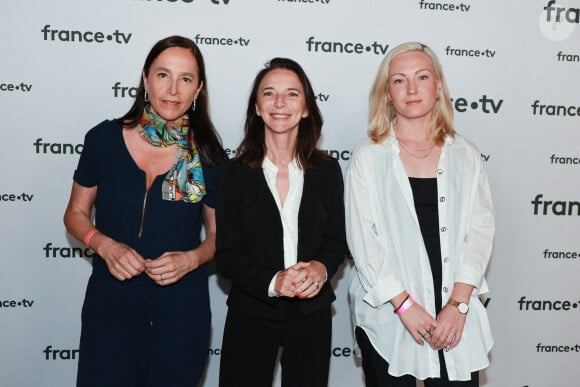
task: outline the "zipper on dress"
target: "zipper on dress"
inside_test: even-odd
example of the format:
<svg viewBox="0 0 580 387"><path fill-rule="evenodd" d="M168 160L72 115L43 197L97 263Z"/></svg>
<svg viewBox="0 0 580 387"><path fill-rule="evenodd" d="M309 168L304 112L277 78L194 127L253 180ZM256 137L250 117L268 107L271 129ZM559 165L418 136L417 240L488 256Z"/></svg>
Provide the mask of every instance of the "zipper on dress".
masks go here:
<svg viewBox="0 0 580 387"><path fill-rule="evenodd" d="M141 239L142 234L144 226L144 219L146 206L147 202L148 194L149 190L147 188L144 196L142 209L141 220L138 235L138 239Z"/></svg>

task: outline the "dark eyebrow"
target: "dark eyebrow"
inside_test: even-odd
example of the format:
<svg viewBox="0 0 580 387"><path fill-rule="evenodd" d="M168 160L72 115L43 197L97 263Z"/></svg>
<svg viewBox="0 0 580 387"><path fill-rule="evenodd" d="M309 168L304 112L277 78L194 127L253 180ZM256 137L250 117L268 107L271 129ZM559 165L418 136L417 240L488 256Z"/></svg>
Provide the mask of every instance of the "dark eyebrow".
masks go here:
<svg viewBox="0 0 580 387"><path fill-rule="evenodd" d="M153 70L160 71L162 71L170 73L172 73L173 72L169 69L164 67L158 67ZM179 74L182 76L188 76L192 78L195 78L194 74L187 72Z"/></svg>
<svg viewBox="0 0 580 387"><path fill-rule="evenodd" d="M288 91L295 91L299 93L303 93L300 89L294 88L289 88L285 90ZM269 86L262 88L262 91L269 90L274 90L274 87L270 86Z"/></svg>

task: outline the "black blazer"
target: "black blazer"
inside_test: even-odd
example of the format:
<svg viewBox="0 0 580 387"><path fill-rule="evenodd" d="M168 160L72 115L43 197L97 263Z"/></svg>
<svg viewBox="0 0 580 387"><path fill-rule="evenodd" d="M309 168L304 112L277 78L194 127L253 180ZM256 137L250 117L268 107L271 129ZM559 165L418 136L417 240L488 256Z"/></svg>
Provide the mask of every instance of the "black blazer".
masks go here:
<svg viewBox="0 0 580 387"><path fill-rule="evenodd" d="M223 166L221 171L216 210L217 234L215 259L218 273L232 282L228 303L229 308L257 317L274 320L282 320L297 314L306 315L328 305L336 298L329 280L336 272L343 260L346 252L342 173L337 160L329 159L321 162L316 169L305 172L303 192L298 215L298 242L297 255L298 261L318 260L325 265L328 275L328 279L318 295L311 299L268 297L268 287L275 274L284 269L283 240L283 229L278 209L261 167L251 168L236 161Z"/></svg>

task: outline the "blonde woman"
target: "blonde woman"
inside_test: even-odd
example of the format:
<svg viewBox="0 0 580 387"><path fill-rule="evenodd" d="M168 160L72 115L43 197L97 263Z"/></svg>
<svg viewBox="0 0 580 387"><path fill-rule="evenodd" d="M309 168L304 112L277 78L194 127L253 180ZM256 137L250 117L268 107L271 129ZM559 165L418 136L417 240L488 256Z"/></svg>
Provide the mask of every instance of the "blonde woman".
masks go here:
<svg viewBox="0 0 580 387"><path fill-rule="evenodd" d="M393 48L386 56L378 72L371 95L369 139L355 150L346 175L345 196L347 239L355 264L350 290L351 311L367 386L415 386L417 379L424 380L425 386L479 386L479 371L489 366L488 353L493 343L486 311L478 296L488 291L484 276L491 253L494 231L494 218L489 186L480 153L474 145L453 130L453 110L440 63L431 49L421 43L409 42Z"/></svg>

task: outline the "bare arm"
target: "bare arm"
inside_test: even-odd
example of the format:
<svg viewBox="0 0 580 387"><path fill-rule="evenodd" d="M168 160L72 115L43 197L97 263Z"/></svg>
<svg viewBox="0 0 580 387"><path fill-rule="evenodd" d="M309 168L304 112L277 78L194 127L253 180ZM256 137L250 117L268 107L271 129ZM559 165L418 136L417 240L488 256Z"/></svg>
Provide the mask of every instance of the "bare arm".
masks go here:
<svg viewBox="0 0 580 387"><path fill-rule="evenodd" d="M70 197L64 216L64 223L67 231L79 241L83 241L84 236L94 227L90 217L92 208L96 199L97 187L84 187L74 181L71 191Z"/></svg>
<svg viewBox="0 0 580 387"><path fill-rule="evenodd" d="M105 260L111 274L120 281L128 279L140 274L145 270L144 264L144 259L134 250L124 244L115 241L101 232L97 232L90 240L89 247ZM82 241L87 233L95 227L90 218L92 209L96 199L97 187L86 187L74 182L71 191L70 199L64 214L64 223L67 230L70 234L80 241Z"/></svg>
<svg viewBox="0 0 580 387"><path fill-rule="evenodd" d="M194 270L205 263L213 259L215 254L216 230L216 226L215 209L204 204L203 209L205 232L205 239L196 249L192 250L193 256L192 266L190 271Z"/></svg>

